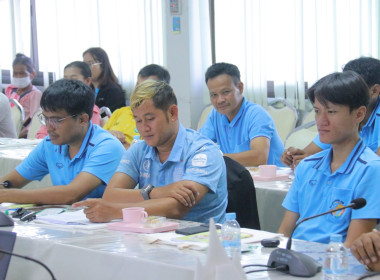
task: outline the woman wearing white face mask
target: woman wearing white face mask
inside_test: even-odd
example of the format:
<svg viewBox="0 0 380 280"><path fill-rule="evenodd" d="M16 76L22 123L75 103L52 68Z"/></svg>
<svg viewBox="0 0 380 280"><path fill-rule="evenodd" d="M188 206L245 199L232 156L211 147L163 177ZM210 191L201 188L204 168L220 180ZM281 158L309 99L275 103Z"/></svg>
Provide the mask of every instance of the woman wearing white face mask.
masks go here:
<svg viewBox="0 0 380 280"><path fill-rule="evenodd" d="M32 85L32 81L36 74L34 66L30 58L22 54L17 54L13 62L13 68L12 85L7 87L5 93L8 98L12 98L18 100L24 109L25 115L24 125L20 133L19 138L26 138L31 119L36 111L40 108L40 101L42 94L36 87Z"/></svg>

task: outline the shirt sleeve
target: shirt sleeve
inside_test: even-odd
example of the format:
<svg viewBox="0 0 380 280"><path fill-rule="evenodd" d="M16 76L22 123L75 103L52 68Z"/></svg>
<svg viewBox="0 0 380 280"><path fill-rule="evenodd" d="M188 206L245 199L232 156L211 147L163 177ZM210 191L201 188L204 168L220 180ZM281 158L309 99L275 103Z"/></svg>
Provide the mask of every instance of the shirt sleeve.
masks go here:
<svg viewBox="0 0 380 280"><path fill-rule="evenodd" d="M46 142L45 140L40 143L31 152L16 168L16 171L22 176L28 180L32 181L35 180L42 180L44 176L49 173L49 171L45 157L45 148Z"/></svg>
<svg viewBox="0 0 380 280"><path fill-rule="evenodd" d="M143 141L136 143L129 148L128 150L124 151L124 152L117 169L116 172L118 172L126 174L132 178L136 183L139 183L140 170L139 169L140 159L139 152L142 152L143 148L145 150L143 146L144 146Z"/></svg>
<svg viewBox="0 0 380 280"><path fill-rule="evenodd" d="M299 177L302 176L302 175L304 171L300 170L302 169L302 161L297 167L294 180L282 204L283 207L288 210L296 213L300 213L298 194L300 186L300 182L302 182L302 178Z"/></svg>
<svg viewBox="0 0 380 280"><path fill-rule="evenodd" d="M206 144L200 148L191 155L187 160L185 167L185 171L182 180L190 180L196 182L209 188L212 193L215 193L220 179L222 175L225 170L224 160L220 151L215 144Z"/></svg>

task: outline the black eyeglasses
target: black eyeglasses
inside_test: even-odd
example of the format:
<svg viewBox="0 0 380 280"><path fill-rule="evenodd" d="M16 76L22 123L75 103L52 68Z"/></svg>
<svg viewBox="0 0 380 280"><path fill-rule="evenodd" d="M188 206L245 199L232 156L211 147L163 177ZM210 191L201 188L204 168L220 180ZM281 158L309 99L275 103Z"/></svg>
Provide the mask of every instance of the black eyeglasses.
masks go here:
<svg viewBox="0 0 380 280"><path fill-rule="evenodd" d="M56 128L60 126L61 122L65 120L65 119L72 118L77 116L76 114L62 118L58 118L56 117L49 118L45 116L42 113L38 115L39 120L42 125L47 126L47 124L48 124L53 127Z"/></svg>

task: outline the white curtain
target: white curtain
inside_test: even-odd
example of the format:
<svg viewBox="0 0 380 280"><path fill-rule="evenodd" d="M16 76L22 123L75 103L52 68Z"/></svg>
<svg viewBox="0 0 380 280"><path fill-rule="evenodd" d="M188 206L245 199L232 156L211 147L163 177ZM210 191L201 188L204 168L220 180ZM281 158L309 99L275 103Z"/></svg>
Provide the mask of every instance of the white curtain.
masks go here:
<svg viewBox="0 0 380 280"><path fill-rule="evenodd" d="M288 101L300 109L304 109L305 103L305 81L310 86L318 79L334 71L341 71L342 66L350 60L363 56L371 56L379 59L379 0L233 0L215 0L216 32L216 56L217 62L229 62L237 65L241 71L242 78L245 84L245 95L249 99L265 106L267 102L267 81L274 81L275 97L286 97Z"/></svg>
<svg viewBox="0 0 380 280"><path fill-rule="evenodd" d="M0 15L1 37L2 39L0 45L0 70L3 69L12 70L12 63L16 53L22 53L29 56L31 51L30 42L31 39L30 32L31 27L30 22L30 0L0 0ZM0 88L1 90L2 78L0 74Z"/></svg>
<svg viewBox="0 0 380 280"><path fill-rule="evenodd" d="M144 66L151 63L163 65L163 41L162 0L35 0L36 8L38 51L40 71L56 73L56 79L63 77L63 69L65 65L75 60L82 60L82 52L91 47L102 47L107 52L112 66L122 85L130 95L135 84L138 71ZM9 39L7 43L11 43L14 36L13 43L6 47L10 57L1 67L10 69L15 52L23 52L30 56L30 0L0 0L1 13L9 16L2 20L12 28L4 28ZM1 48L1 57L5 54Z"/></svg>

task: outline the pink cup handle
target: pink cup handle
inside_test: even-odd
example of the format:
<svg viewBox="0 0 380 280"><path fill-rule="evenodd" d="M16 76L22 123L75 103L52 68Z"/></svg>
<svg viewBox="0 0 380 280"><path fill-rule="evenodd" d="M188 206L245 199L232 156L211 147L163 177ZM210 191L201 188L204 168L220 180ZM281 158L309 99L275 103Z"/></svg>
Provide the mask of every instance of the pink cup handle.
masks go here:
<svg viewBox="0 0 380 280"><path fill-rule="evenodd" d="M142 211L143 217L144 219L148 217L148 215L146 211Z"/></svg>

